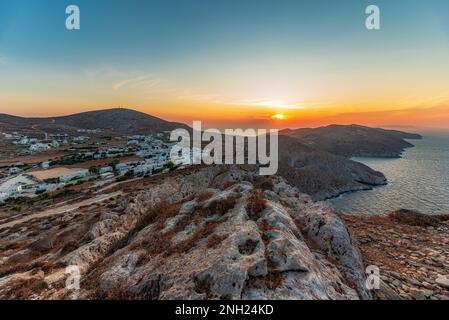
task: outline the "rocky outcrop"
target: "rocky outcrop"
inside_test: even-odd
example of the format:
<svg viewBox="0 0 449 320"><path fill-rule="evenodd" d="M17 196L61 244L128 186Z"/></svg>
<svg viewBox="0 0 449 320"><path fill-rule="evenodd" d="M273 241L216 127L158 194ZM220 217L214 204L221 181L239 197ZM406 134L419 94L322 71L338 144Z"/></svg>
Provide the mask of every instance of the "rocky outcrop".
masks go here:
<svg viewBox="0 0 449 320"><path fill-rule="evenodd" d="M364 272L360 256L345 225L329 206L313 203L309 197L287 183L280 177L264 178L256 175L254 168L246 166L232 167L209 166L163 177L156 183L100 205L93 205L73 214L70 219L50 218L52 227L37 235L31 226L18 226L0 233L1 245L8 249L1 252L0 273L0 295L4 298L62 299L304 299L370 299L370 295L363 286ZM81 290L71 292L65 288L65 266L80 266L81 278ZM28 248L37 238L51 238L54 245L40 249L39 253ZM26 240L18 247L6 241L7 235L21 229ZM27 287L28 291L19 296L15 290L10 289L16 286ZM39 271L39 285L23 277L33 277ZM27 250L14 261L10 258L20 251ZM26 283L33 283L29 289Z"/></svg>
<svg viewBox="0 0 449 320"><path fill-rule="evenodd" d="M250 213L251 195L255 191L252 183L238 180L246 175L236 171L225 176L229 177L239 175L232 187L222 190L209 188L210 198L202 201L188 201L181 204L180 209L173 217L162 222L158 228L150 224L103 266L97 267L105 270L100 276L89 280L97 283L91 291L84 292L86 296L115 298L125 296L138 298L144 296L158 299L355 299L360 296L346 284L343 275L323 256L314 254L305 242L301 233L287 209L278 202L267 201L262 211L255 217ZM215 207L209 211L210 206L217 201L221 203L231 202L233 205L228 208ZM153 250L154 241L167 241L164 250ZM137 200L147 203L152 197L148 193L146 198ZM202 216L207 210L207 217Z"/></svg>

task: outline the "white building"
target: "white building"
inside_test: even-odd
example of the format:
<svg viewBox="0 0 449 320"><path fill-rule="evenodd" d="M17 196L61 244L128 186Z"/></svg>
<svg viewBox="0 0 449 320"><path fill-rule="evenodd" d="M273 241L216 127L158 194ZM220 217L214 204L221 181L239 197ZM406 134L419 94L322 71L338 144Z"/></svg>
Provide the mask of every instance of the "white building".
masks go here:
<svg viewBox="0 0 449 320"><path fill-rule="evenodd" d="M38 182L37 180L33 178L26 174L22 174L15 177L9 179L0 184L0 193L9 195L8 197L17 195L17 194L22 192L26 186L27 187L32 186L37 184Z"/></svg>
<svg viewBox="0 0 449 320"><path fill-rule="evenodd" d="M129 140L127 143L127 145L138 145L140 142L137 140Z"/></svg>
<svg viewBox="0 0 449 320"><path fill-rule="evenodd" d="M39 143L35 143L37 144L34 144L29 147L29 151L34 152L42 152L48 150L50 148L48 144Z"/></svg>
<svg viewBox="0 0 449 320"><path fill-rule="evenodd" d="M101 174L101 178L104 180L109 179L111 179L115 177L114 173L110 172L106 172L106 173Z"/></svg>
<svg viewBox="0 0 449 320"><path fill-rule="evenodd" d="M68 182L73 180L85 178L86 177L90 175L89 170L85 169L82 169L73 174L68 175L59 177L60 181L63 182Z"/></svg>
<svg viewBox="0 0 449 320"><path fill-rule="evenodd" d="M28 145L30 143L30 139L29 141L28 137L22 137L18 142L17 140L17 144L22 145Z"/></svg>
<svg viewBox="0 0 449 320"><path fill-rule="evenodd" d="M108 167L103 167L99 169L99 174L101 175L105 173L112 172L113 172L113 168L110 166L106 166Z"/></svg>
<svg viewBox="0 0 449 320"><path fill-rule="evenodd" d="M13 167L9 168L9 173L12 174L16 174L22 171L22 169L18 167Z"/></svg>
<svg viewBox="0 0 449 320"><path fill-rule="evenodd" d="M48 169L50 167L50 163L49 161L45 161L41 163L41 167L44 169Z"/></svg>
<svg viewBox="0 0 449 320"><path fill-rule="evenodd" d="M87 139L88 141L88 137L84 136L76 136L78 137L74 137L73 140L76 143L84 143Z"/></svg>

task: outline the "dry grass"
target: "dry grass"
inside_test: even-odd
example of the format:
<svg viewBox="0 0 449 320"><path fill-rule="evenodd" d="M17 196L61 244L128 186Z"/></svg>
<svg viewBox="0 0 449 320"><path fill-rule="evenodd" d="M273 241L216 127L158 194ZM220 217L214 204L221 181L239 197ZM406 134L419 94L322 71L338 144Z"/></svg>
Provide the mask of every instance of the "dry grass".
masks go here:
<svg viewBox="0 0 449 320"><path fill-rule="evenodd" d="M449 215L444 215L434 216L422 214L417 212L403 209L402 210L398 210L389 214L388 217L394 221L398 223L405 224L413 226L418 226L425 227L432 226L434 227L439 225L443 221L449 220Z"/></svg>
<svg viewBox="0 0 449 320"><path fill-rule="evenodd" d="M247 208L249 217L252 220L257 221L260 217L261 212L266 208L266 200L262 191L260 190L255 190L248 198L248 204Z"/></svg>
<svg viewBox="0 0 449 320"><path fill-rule="evenodd" d="M176 216L179 212L182 203L174 204L170 204L166 202L162 202L146 212L141 218L134 228L129 232L127 236L114 247L109 254L107 259L95 267L95 271L86 278L86 282L93 291L92 299L104 299L117 300L140 299L134 293L130 293L126 289L118 288L106 293L96 289L98 280L101 273L99 270L104 270L103 266L111 263L114 258L112 254L129 243L139 231L150 224L154 224L154 231L149 234L144 238L135 242L130 246L130 250L145 250L144 254L140 255L137 265L140 266L147 263L157 256L158 264L163 264L165 259L174 254L184 254L197 245L197 243L203 239L209 238L206 244L211 248L219 244L223 239L222 237L214 236L214 232L226 219L225 214L235 206L236 202L235 198L231 198L218 201L213 201L208 208L198 207L191 215L181 216L175 225L165 233L161 233L165 226L165 222L170 218ZM183 230L189 225L196 222L203 222L205 217L219 214L221 216L218 220L201 225L192 236L174 245L172 243L173 237Z"/></svg>
<svg viewBox="0 0 449 320"><path fill-rule="evenodd" d="M111 253L112 253L122 248L128 244L141 230L151 224L155 223L155 229L159 231L164 228L165 221L169 218L174 216L178 214L182 203L171 204L166 201L163 201L158 203L144 214L142 216L136 224L133 229L130 230L127 235L112 248ZM156 251L158 251L157 248L160 247L162 251L166 244L160 243L160 237L156 237L157 239L153 239L154 237L152 234L149 239ZM147 239L143 239L145 240L140 243L136 243L131 246L131 249L136 249L140 247L148 247Z"/></svg>
<svg viewBox="0 0 449 320"><path fill-rule="evenodd" d="M30 299L33 295L37 295L44 290L48 288L48 284L42 280L37 278L30 278L26 279L14 280L8 283L8 287L7 288L0 297L0 299L21 300L25 300Z"/></svg>
<svg viewBox="0 0 449 320"><path fill-rule="evenodd" d="M203 202L209 199L213 196L213 193L207 190L205 190L201 192L197 197L197 201L199 202Z"/></svg>
<svg viewBox="0 0 449 320"><path fill-rule="evenodd" d="M273 190L273 183L271 177L262 176L258 176L254 182L254 184L253 182L254 188L259 189L263 191L269 190Z"/></svg>
<svg viewBox="0 0 449 320"><path fill-rule="evenodd" d="M192 215L188 216L182 217L171 230L163 234L157 231L149 235L138 243L134 243L131 247L132 250L145 248L146 254L142 256L138 264L141 265L147 263L153 256L162 254L165 257L175 254L186 253L202 239L206 238L213 234L220 224L226 220L221 219L218 221L210 222L201 227L191 236L187 239L173 246L172 239L175 235L184 230L189 224L193 223L200 224L206 216L218 215L223 216L236 205L236 201L234 198L226 199L212 202L208 208L199 207ZM167 218L166 214L163 218L159 217L155 220L162 224L156 230L160 231L163 227L162 222Z"/></svg>
<svg viewBox="0 0 449 320"><path fill-rule="evenodd" d="M225 191L223 190L227 190L227 189L232 187L238 183L235 181L228 181L224 182L220 187L220 190Z"/></svg>
<svg viewBox="0 0 449 320"><path fill-rule="evenodd" d="M54 263L47 261L33 261L37 257L33 255L31 256L27 256L23 257L20 261L15 261L17 262L11 261L10 263L0 266L0 278L14 273L25 272L33 270L36 271L41 270L47 273L57 267Z"/></svg>
<svg viewBox="0 0 449 320"><path fill-rule="evenodd" d="M208 239L206 245L208 249L213 249L219 246L221 243L227 239L227 236L223 235L212 234Z"/></svg>
<svg viewBox="0 0 449 320"><path fill-rule="evenodd" d="M171 247L167 254L170 255L176 253L187 253L191 248L195 247L198 242L199 241L208 237L213 234L223 221L212 222L207 224L195 232L192 236L185 240L175 246Z"/></svg>
<svg viewBox="0 0 449 320"><path fill-rule="evenodd" d="M231 197L231 198L222 199L220 200L216 200L209 204L208 208L204 208L200 209L200 213L202 217L204 217L214 215L224 216L225 214L235 207L236 203L236 199Z"/></svg>

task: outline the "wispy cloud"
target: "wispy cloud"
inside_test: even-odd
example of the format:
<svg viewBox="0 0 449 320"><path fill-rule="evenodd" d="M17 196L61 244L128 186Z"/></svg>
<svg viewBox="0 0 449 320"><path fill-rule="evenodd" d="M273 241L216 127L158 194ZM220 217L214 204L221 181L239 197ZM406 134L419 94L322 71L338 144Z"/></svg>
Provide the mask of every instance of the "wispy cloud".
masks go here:
<svg viewBox="0 0 449 320"><path fill-rule="evenodd" d="M276 108L293 110L304 109L304 107L300 105L295 103L291 103L281 100L271 100L267 99L263 100L257 99L250 99L248 100L234 101L228 104L237 105L255 106L259 107Z"/></svg>
<svg viewBox="0 0 449 320"><path fill-rule="evenodd" d="M149 75L145 75L128 79L123 80L114 84L113 87L114 90L118 90L124 88L131 88L131 89L139 87L152 88L158 86L162 81L161 79L151 74L147 74Z"/></svg>
<svg viewBox="0 0 449 320"><path fill-rule="evenodd" d="M217 94L206 94L193 92L190 90L184 90L178 95L178 99L183 100L197 101L208 102L216 103L220 103L223 102L219 100L219 95Z"/></svg>

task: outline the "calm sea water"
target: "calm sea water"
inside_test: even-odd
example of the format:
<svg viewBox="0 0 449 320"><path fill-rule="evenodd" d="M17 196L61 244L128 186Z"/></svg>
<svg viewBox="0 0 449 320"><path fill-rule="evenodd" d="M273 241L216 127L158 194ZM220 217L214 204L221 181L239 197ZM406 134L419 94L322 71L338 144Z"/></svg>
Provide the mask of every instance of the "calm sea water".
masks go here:
<svg viewBox="0 0 449 320"><path fill-rule="evenodd" d="M424 135L424 140L410 140L415 147L406 150L402 159L353 158L353 160L361 162L376 170L383 172L389 181L388 185L375 188L371 191L365 191L346 194L335 199L329 200L334 206L343 211L356 214L383 213L401 208L413 210L428 214L441 213L449 213L449 135L433 135Z"/></svg>

